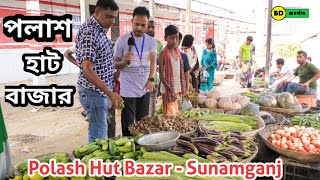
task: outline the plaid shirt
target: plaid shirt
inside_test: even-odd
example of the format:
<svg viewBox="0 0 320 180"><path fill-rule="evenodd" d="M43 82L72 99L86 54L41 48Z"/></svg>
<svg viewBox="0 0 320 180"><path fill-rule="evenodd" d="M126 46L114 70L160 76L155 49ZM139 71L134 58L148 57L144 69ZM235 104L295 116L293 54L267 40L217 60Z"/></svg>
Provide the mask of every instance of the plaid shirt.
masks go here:
<svg viewBox="0 0 320 180"><path fill-rule="evenodd" d="M80 66L80 72L78 78L78 84L85 88L99 92L101 96L106 97L106 94L89 82L83 72L82 63L85 59L94 62L93 70L109 88L111 90L113 90L113 86L114 74L115 70L113 56L113 46L111 41L107 39L107 34L108 29L103 29L92 15L80 28L76 38L76 57L77 61Z"/></svg>

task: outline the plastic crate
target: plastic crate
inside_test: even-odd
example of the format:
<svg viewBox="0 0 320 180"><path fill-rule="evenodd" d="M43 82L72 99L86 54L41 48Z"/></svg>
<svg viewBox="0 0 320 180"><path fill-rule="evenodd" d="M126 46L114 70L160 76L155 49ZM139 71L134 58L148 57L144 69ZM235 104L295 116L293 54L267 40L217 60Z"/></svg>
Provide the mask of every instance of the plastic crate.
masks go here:
<svg viewBox="0 0 320 180"><path fill-rule="evenodd" d="M306 163L298 161L284 157L280 157L283 161L283 180L319 180L320 178L320 162L318 163Z"/></svg>
<svg viewBox="0 0 320 180"><path fill-rule="evenodd" d="M317 105L317 97L314 95L296 95L296 96L298 100L299 104L305 104L309 106L307 107L316 107Z"/></svg>

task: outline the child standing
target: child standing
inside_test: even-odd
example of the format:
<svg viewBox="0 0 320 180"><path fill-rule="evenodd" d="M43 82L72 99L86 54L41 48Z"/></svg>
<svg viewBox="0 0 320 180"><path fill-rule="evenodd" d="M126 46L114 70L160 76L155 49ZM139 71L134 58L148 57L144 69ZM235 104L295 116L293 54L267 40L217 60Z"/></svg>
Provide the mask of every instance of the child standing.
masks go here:
<svg viewBox="0 0 320 180"><path fill-rule="evenodd" d="M176 47L177 42L179 37L179 32L177 26L169 25L165 30L165 40L167 44L164 49L160 54L159 63L159 72L161 83L160 91L162 95L163 105L163 109L164 115L173 116L177 116L179 112L178 96L182 95L186 96L186 84L184 74L183 64L181 56L179 51Z"/></svg>
<svg viewBox="0 0 320 180"><path fill-rule="evenodd" d="M202 72L207 72L209 76L206 82L201 82L200 86L200 90L206 92L206 91L210 91L213 87L214 79L214 73L217 68L218 70L217 58L217 54L215 49L215 45L212 38L208 38L205 42L206 48L203 52L202 57L201 63L202 67Z"/></svg>

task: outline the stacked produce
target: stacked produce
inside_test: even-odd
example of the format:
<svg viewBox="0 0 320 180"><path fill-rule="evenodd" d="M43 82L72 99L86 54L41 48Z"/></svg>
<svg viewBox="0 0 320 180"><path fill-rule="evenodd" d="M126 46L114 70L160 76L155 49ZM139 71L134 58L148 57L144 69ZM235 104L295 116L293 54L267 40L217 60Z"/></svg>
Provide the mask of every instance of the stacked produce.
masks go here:
<svg viewBox="0 0 320 180"><path fill-rule="evenodd" d="M254 141L245 137L238 131L223 132L204 130L198 127L198 131L190 136L191 137L181 135L177 141L177 145L172 147L170 150L170 152L188 159L189 158L197 159L200 162L223 162L228 161L235 162L239 162L251 156L256 151L256 147Z"/></svg>
<svg viewBox="0 0 320 180"><path fill-rule="evenodd" d="M256 117L254 116L259 116L260 114L259 106L253 103L248 103L250 104L247 104L239 110L239 114L242 115Z"/></svg>
<svg viewBox="0 0 320 180"><path fill-rule="evenodd" d="M301 110L302 108L302 107L298 102L297 98L296 98L291 94L287 92L285 92L278 94L274 95L270 95L260 96L257 103L261 106L264 107L283 108L290 109L294 109Z"/></svg>
<svg viewBox="0 0 320 180"><path fill-rule="evenodd" d="M79 159L84 163L88 163L90 159L100 159L106 162L112 162L115 160L120 160L120 162L124 159L137 159L140 154L141 156L141 151L145 151L145 149L135 144L139 137L140 137L144 134L139 134L132 138L124 137L112 139L112 138L101 139L97 139L93 142L81 147L76 148L74 152L74 156Z"/></svg>
<svg viewBox="0 0 320 180"><path fill-rule="evenodd" d="M138 132L144 134L148 134L153 132L166 131L176 131L183 134L184 133L195 131L197 127L197 123L190 119L185 119L181 117L154 116L152 117L148 117L136 122L136 123L132 124L129 128L136 132Z"/></svg>
<svg viewBox="0 0 320 180"><path fill-rule="evenodd" d="M320 134L319 130L315 130L315 129L310 127L306 128L305 126L296 126L298 125L291 127L285 127L281 129L270 135L269 139L269 142L278 147L286 150L290 150L302 152L315 153L320 153Z"/></svg>
<svg viewBox="0 0 320 180"><path fill-rule="evenodd" d="M253 92L247 92L243 95L249 98L251 102L257 102L260 96L260 94Z"/></svg>
<svg viewBox="0 0 320 180"><path fill-rule="evenodd" d="M198 105L198 99L197 97L198 95L194 88L190 87L189 89L188 96L191 103L194 108L196 108Z"/></svg>
<svg viewBox="0 0 320 180"><path fill-rule="evenodd" d="M294 125L303 126L312 127L318 130L320 130L320 114L306 114L304 115L299 115L295 116L289 120L289 125Z"/></svg>
<svg viewBox="0 0 320 180"><path fill-rule="evenodd" d="M208 114L205 112L201 112L197 111L199 112L186 112L182 114L182 117L186 118L190 118L196 120L204 120L200 123L203 128L210 130L214 130L226 132L225 131L237 130L243 132L251 131L256 129L257 122L257 118L253 117L235 115L223 114Z"/></svg>
<svg viewBox="0 0 320 180"><path fill-rule="evenodd" d="M27 173L28 169L28 163L26 160L17 167L21 175L22 176L17 176L13 179L18 180L40 180L44 179L44 177L42 177L37 173L36 172L34 176L30 176L30 178ZM60 153L56 153L49 155L44 156L37 158L41 163L49 163L49 160L52 159L56 160L56 162L65 163L71 162L71 160L66 153L58 152ZM48 176L50 177L46 177L50 180L65 180L68 178L66 177L58 177Z"/></svg>
<svg viewBox="0 0 320 180"><path fill-rule="evenodd" d="M260 112L260 116L264 121L266 125L275 124L278 122L276 120L270 113L266 112Z"/></svg>
<svg viewBox="0 0 320 180"><path fill-rule="evenodd" d="M233 110L238 110L240 109L249 103L250 103L250 99L249 98L245 96L241 96L240 94L234 94L228 97L221 97L220 93L217 91L213 90L207 93L203 93L198 95L198 104L204 106L209 109L214 109Z"/></svg>

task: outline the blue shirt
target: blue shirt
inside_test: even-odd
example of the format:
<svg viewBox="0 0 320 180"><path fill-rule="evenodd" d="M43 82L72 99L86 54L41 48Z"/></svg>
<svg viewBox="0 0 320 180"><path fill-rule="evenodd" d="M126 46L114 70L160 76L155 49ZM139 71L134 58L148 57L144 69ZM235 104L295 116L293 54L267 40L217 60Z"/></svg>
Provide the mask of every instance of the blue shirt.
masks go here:
<svg viewBox="0 0 320 180"><path fill-rule="evenodd" d="M190 70L191 68L189 64L188 56L184 53L182 52L180 52L182 60L183 60L184 70L184 72L186 72Z"/></svg>
<svg viewBox="0 0 320 180"><path fill-rule="evenodd" d="M103 82L111 90L113 90L113 82L114 78L115 68L113 57L112 43L107 37L107 29L103 29L92 15L85 23L81 25L76 38L76 58L77 62L80 66L80 72L78 78L78 84L85 88L99 92L101 96L108 96L102 91L89 82L83 72L82 63L85 60L91 60L94 64L93 70Z"/></svg>

